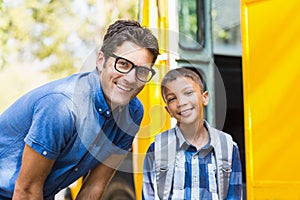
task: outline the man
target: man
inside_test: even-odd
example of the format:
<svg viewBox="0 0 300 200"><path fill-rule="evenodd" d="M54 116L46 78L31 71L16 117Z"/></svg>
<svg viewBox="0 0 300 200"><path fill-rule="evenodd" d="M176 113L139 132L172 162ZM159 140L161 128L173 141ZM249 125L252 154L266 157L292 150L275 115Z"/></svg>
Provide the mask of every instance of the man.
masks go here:
<svg viewBox="0 0 300 200"><path fill-rule="evenodd" d="M100 199L104 192L105 187L113 175L122 160L131 149L132 141L139 128L143 115L143 106L136 96L155 73L152 67L159 53L157 40L148 29L141 27L139 23L129 20L118 20L109 27L104 37L103 44L97 58L95 71L86 73L76 74L66 78L49 83L34 90L23 96L0 115L0 199L54 199L55 194L82 176L88 174L76 199Z"/></svg>

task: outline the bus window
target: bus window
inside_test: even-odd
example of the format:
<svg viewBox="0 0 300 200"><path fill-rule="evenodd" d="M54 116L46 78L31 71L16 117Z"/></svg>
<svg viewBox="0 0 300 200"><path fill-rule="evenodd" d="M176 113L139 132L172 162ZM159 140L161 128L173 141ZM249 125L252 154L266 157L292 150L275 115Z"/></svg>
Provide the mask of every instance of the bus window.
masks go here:
<svg viewBox="0 0 300 200"><path fill-rule="evenodd" d="M214 54L224 55L228 55L241 56L241 45L240 22L240 0L212 0L212 21L214 50Z"/></svg>
<svg viewBox="0 0 300 200"><path fill-rule="evenodd" d="M182 48L187 49L200 49L199 44L203 46L204 44L203 23L203 1L201 0L178 0L178 10L179 28L179 32L185 34L180 34L179 39L179 44ZM200 15L196 14L200 12Z"/></svg>

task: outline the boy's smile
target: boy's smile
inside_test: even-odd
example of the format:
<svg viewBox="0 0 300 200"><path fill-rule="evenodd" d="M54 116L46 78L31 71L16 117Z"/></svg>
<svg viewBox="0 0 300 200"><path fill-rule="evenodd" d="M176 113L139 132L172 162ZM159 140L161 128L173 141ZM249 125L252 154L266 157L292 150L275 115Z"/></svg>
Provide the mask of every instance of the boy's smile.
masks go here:
<svg viewBox="0 0 300 200"><path fill-rule="evenodd" d="M190 109L186 109L181 111L179 114L184 117L187 117L191 115L193 110L195 109L191 108Z"/></svg>

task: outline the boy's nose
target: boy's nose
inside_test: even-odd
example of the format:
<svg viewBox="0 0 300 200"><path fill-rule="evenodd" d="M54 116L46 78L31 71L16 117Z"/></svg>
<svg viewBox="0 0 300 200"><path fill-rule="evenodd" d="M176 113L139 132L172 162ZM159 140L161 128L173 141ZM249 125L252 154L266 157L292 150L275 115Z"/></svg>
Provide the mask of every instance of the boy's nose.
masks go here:
<svg viewBox="0 0 300 200"><path fill-rule="evenodd" d="M186 104L186 99L184 98L180 98L179 97L178 102L177 106L179 107L182 106Z"/></svg>

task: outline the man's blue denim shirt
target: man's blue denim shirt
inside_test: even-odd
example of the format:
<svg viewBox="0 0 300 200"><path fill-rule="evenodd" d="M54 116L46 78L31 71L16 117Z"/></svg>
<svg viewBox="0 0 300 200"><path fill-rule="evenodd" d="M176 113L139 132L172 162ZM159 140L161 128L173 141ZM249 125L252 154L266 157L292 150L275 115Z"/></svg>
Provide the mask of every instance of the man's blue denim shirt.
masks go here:
<svg viewBox="0 0 300 200"><path fill-rule="evenodd" d="M41 155L49 159L56 160L54 165L44 185L44 195L45 199L53 199L55 194L85 174L107 158L112 154L123 154L130 151L133 139L137 132L143 116L143 108L141 103L136 97L130 101L129 105L111 111L107 104L101 87L97 69L91 72L76 74L66 78L49 83L34 90L28 93L19 99L4 112L0 116L0 196L8 197L12 197L15 182L18 176L21 164L22 152L26 143Z"/></svg>

